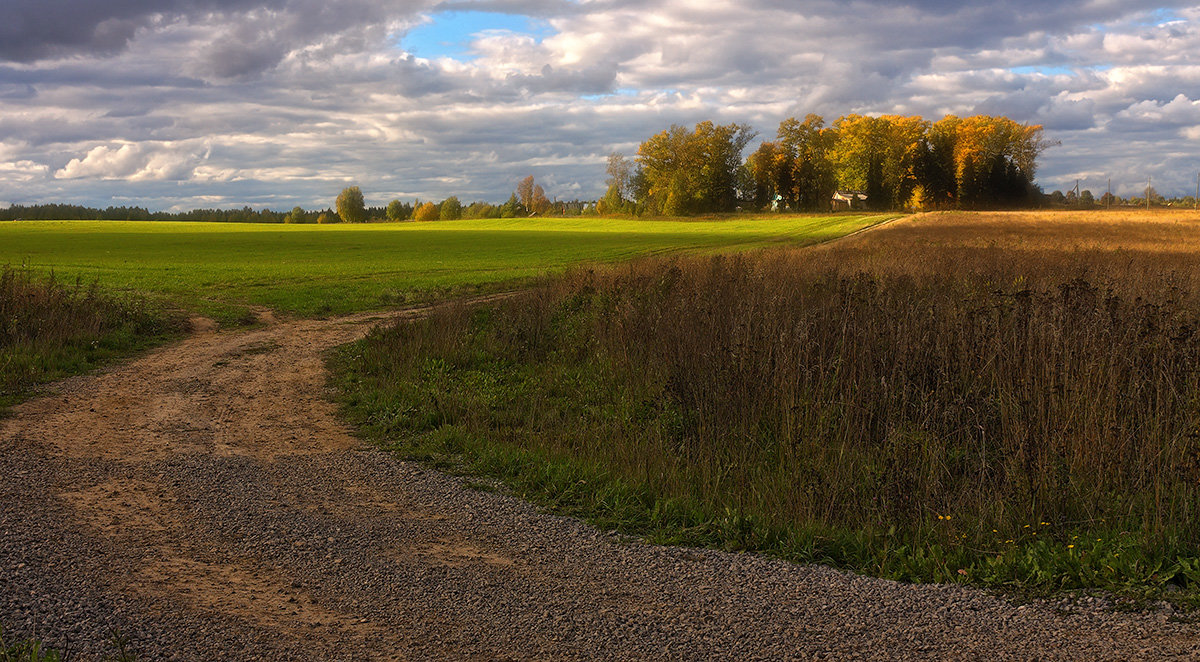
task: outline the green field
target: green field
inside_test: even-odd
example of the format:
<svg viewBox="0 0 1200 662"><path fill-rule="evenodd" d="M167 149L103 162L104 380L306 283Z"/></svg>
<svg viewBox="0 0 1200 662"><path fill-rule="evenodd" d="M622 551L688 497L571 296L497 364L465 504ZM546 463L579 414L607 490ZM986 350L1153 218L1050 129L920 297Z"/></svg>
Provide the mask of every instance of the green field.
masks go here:
<svg viewBox="0 0 1200 662"><path fill-rule="evenodd" d="M836 216L798 216L687 221L648 221L601 219L526 219L354 225L288 225L91 221L12 222L0 224L0 264L25 265L36 271L52 271L62 280L98 281L105 288L145 293L225 320L236 315L240 306L261 306L299 315L339 314L429 299L446 293L531 277L584 262L612 262L645 255L685 250L745 249L779 244L804 245L840 236L895 216L840 215Z"/></svg>

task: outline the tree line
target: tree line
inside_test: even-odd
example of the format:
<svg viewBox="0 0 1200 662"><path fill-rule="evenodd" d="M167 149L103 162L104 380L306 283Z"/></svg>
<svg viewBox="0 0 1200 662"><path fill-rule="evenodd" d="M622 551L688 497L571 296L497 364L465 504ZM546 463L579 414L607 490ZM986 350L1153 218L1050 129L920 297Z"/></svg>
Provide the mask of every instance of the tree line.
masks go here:
<svg viewBox="0 0 1200 662"><path fill-rule="evenodd" d="M605 195L597 201L552 201L531 175L519 181L509 199L501 204L474 202L464 205L456 195L438 202L393 200L381 207L367 207L360 187L345 187L332 208L312 212L295 206L291 211L198 209L188 212L152 212L140 207L109 207L103 210L73 205L16 205L0 211L0 219L192 220L197 221L303 223L443 220L601 214L668 216L764 210L829 211L837 192L847 204L874 210L1024 207L1051 204L1034 183L1038 156L1053 143L1044 137L1043 126L1018 123L1006 117L979 115L965 118L949 115L933 122L917 116L849 114L827 125L823 117L813 114L781 121L773 140L764 141L745 159L743 153L757 135L749 125L702 122L690 129L676 124L642 142L633 160L617 152L608 157Z"/></svg>
<svg viewBox="0 0 1200 662"><path fill-rule="evenodd" d="M672 216L686 214L775 209L826 211L838 191L854 192L851 201L860 201L868 209L988 208L1038 205L1041 193L1034 184L1037 158L1052 142L1045 139L1042 125L1020 124L1006 117L978 116L963 118L949 115L935 122L914 116L846 114L827 126L821 115L809 114L804 119L790 118L780 123L774 140L765 141L743 161L741 154L756 135L748 125L701 122L691 130L677 124L641 143L634 161L618 153L609 156L607 191L601 202L601 211Z"/></svg>

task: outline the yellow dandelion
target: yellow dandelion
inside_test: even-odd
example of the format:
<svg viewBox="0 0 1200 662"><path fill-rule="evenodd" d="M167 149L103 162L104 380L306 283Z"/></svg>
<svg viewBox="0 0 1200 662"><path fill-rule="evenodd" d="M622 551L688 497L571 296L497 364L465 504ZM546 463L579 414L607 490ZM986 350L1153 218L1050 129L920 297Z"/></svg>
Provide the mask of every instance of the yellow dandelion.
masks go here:
<svg viewBox="0 0 1200 662"><path fill-rule="evenodd" d="M1070 544L1066 547L1069 549L1073 549L1075 546L1074 544Z"/></svg>
<svg viewBox="0 0 1200 662"><path fill-rule="evenodd" d="M1030 528L1030 525L1024 525L1023 529L1024 528L1026 528L1026 529Z"/></svg>

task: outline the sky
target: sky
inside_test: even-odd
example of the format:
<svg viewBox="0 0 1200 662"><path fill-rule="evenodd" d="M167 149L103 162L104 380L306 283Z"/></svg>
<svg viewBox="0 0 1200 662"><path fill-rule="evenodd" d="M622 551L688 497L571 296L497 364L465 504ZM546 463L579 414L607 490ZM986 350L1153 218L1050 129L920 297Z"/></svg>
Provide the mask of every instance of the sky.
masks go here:
<svg viewBox="0 0 1200 662"><path fill-rule="evenodd" d="M875 1L785 0L6 0L0 6L0 204L58 202L184 210L199 207L324 208L345 185L360 185L370 206L414 198L504 201L521 178L532 173L552 197L589 199L602 195L606 156L614 150L632 156L641 141L673 124L746 122L770 140L781 120L817 112L830 121L843 114L998 115L1045 126L1046 136L1062 143L1044 152L1036 180L1047 191L1080 187L1126 195L1143 191L1148 176L1164 195L1195 193L1200 157L1200 5L1122 0Z"/></svg>

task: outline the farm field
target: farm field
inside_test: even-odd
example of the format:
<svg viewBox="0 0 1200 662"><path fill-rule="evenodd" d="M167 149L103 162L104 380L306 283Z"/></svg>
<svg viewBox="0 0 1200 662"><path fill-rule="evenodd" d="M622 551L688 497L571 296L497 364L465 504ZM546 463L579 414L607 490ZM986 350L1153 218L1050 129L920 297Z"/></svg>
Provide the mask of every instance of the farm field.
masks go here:
<svg viewBox="0 0 1200 662"><path fill-rule="evenodd" d="M260 306L303 316L340 314L426 300L452 292L528 278L583 262L613 262L637 256L680 251L744 249L773 245L806 245L842 235L895 216L840 215L836 216L797 216L709 221L646 221L599 219L525 219L386 224L290 225L89 221L0 223L0 262L54 273L63 282L98 280L103 287L157 296L222 320L238 317L246 306Z"/></svg>
<svg viewBox="0 0 1200 662"><path fill-rule="evenodd" d="M927 213L820 247L730 256L680 256L549 278L525 294L473 311L444 310L419 323L377 330L337 360L346 412L370 435L403 454L502 478L521 494L559 509L657 540L763 551L905 580L971 583L1045 592L1097 588L1197 602L1200 566L1197 416L1200 376L1200 215L1192 213Z"/></svg>
<svg viewBox="0 0 1200 662"><path fill-rule="evenodd" d="M770 659L863 650L864 638L887 659L904 659L915 643L932 657L1051 658L1065 650L1089 659L1195 657L1198 560L1194 401L1200 390L1199 290L1191 284L1200 217L930 213L816 247L676 253L531 277L503 298L384 313L373 311L317 319L267 316L253 327L219 332L207 327L107 371L55 384L55 395L19 403L0 424L0 474L20 478L0 485L0 565L13 570L0 587L4 642L37 641L91 660L113 653L117 632L142 659L209 659L248 649L265 659L327 658L595 657L598 643L619 640L640 659L699 650ZM129 303L74 286L46 285L19 269L6 272L13 301L43 301L72 313L51 327L126 318ZM1035 594L1018 602L956 583ZM1063 598L1063 589L1105 589L1098 601ZM486 480L457 477L400 459L409 458ZM644 539L719 549L681 549L633 541ZM814 566L722 550L753 550ZM880 581L865 574L938 584Z"/></svg>

